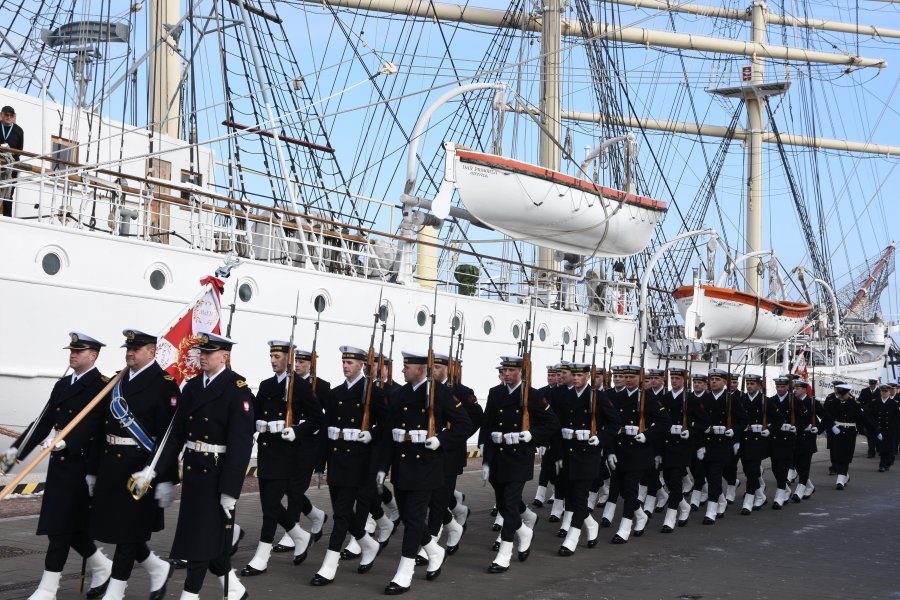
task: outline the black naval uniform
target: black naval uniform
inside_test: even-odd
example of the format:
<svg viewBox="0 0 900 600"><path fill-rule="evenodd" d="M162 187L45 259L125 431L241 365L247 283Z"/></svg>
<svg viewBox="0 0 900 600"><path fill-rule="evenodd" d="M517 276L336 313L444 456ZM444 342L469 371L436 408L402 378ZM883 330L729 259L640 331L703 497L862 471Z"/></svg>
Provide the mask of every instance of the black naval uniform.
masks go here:
<svg viewBox="0 0 900 600"><path fill-rule="evenodd" d="M727 485L736 487L737 483L738 466L740 451L740 447L738 453L732 452L728 461L723 468L722 476ZM726 393L730 394L733 403L736 402L740 403L742 407L746 407L746 394L738 389L731 390L726 386ZM743 426L740 430L735 430L733 439L735 443L741 444L741 449L743 446Z"/></svg>
<svg viewBox="0 0 900 600"><path fill-rule="evenodd" d="M876 401L881 400L877 384L874 388L870 386L861 390L857 400L864 414L867 414L869 406ZM867 442L867 458L874 458L877 450L877 433L873 425L872 429L867 425L860 431L865 435Z"/></svg>
<svg viewBox="0 0 900 600"><path fill-rule="evenodd" d="M828 433L830 441L830 459L837 475L847 475L855 451L857 432L861 429L865 431L874 428L874 423L869 422L869 418L859 403L849 394L846 400L840 400L836 395L832 394L825 399L824 406L831 420L828 424L832 429Z"/></svg>
<svg viewBox="0 0 900 600"><path fill-rule="evenodd" d="M656 435L669 431L672 423L670 417L650 395L644 395L644 429L643 433L646 439L644 443L638 442L633 435L626 435L624 425L640 426L640 407L641 393L639 389L629 390L624 388L620 391L611 393L610 397L613 406L618 413L623 426L616 439L613 452L617 460L615 468L611 475L612 482L609 502L614 502L619 493L623 498L624 518L632 519L635 512L640 506L638 499L638 487L647 470L654 469L655 450L652 441Z"/></svg>
<svg viewBox="0 0 900 600"><path fill-rule="evenodd" d="M227 517L221 505L222 493L238 500L250 458L255 428L253 407L254 397L244 378L226 367L204 387L205 374L201 373L188 381L183 390L170 439L160 459L161 466L176 463L178 454L185 445L206 444L221 447L220 452L184 448L181 504L170 557L189 561L184 590L190 593L199 593L207 570L220 577L230 572L230 554L234 516Z"/></svg>
<svg viewBox="0 0 900 600"><path fill-rule="evenodd" d="M708 495L709 501L717 502L723 491L723 471L735 454L734 446L739 438L738 434L743 428L745 423L743 405L739 398L731 396L726 389L720 392L718 397L711 391L706 392L701 400L710 420L710 427L704 438L704 445L706 449L704 461ZM731 429L735 435L730 438L723 434L715 434L711 428L715 426L724 426L726 430Z"/></svg>
<svg viewBox="0 0 900 600"><path fill-rule="evenodd" d="M529 388L528 410L532 440L527 443L507 444L503 441L496 443L492 440L492 432L498 432L503 434L521 431L523 413L521 383L512 390L504 383L489 389L479 441L483 448L483 464L489 466L489 481L494 489L496 506L503 517L503 523L500 536L502 541L514 542L515 533L521 525L522 495L525 483L533 478L535 447L547 445L552 437L559 431L559 421L549 405L545 404L538 390Z"/></svg>
<svg viewBox="0 0 900 600"><path fill-rule="evenodd" d="M102 432L103 409L98 405L66 436L64 449L51 451L36 535L48 535L49 543L45 563L45 570L57 573L62 571L67 559L70 546L86 559L98 551L88 532L91 499L85 477L88 473L89 457ZM74 375L68 375L57 381L51 392L47 407L41 418L30 426L34 431L26 445L21 446L24 434L11 445L18 448L20 458L24 458L54 430L60 431L100 392L110 380L93 367L73 381Z"/></svg>
<svg viewBox="0 0 900 600"><path fill-rule="evenodd" d="M880 460L879 471L887 471L893 464L895 459L894 450L894 436L897 426L900 422L900 407L894 398L889 398L885 400L879 398L870 404L868 414L874 426Z"/></svg>
<svg viewBox="0 0 900 600"><path fill-rule="evenodd" d="M663 477L669 492L667 508L678 509L683 497L682 492L682 481L696 453L695 439L702 439L704 430L709 426L709 418L702 404L684 388L677 391L669 391L663 396L661 404L672 424L665 436L665 446L663 450ZM685 439L671 429L676 425L681 426L682 430L689 432L689 438Z"/></svg>
<svg viewBox="0 0 900 600"><path fill-rule="evenodd" d="M759 489L761 482L761 462L769 456L769 438L779 430L783 421L783 417L774 402L761 391L752 396L747 393L743 394L743 404L745 415L745 425L739 454L747 485L746 494L753 494ZM758 425L769 433L768 437L764 437L761 433L752 431L752 425Z"/></svg>
<svg viewBox="0 0 900 600"><path fill-rule="evenodd" d="M314 507L306 494L310 484L311 478L304 480L302 476L293 475L290 480L288 492L287 512L294 522L298 521L301 514L308 515ZM311 469L314 473L325 474L325 458L328 440L323 426L321 430L313 436L312 448L307 447L306 452L311 453L313 462ZM316 386L314 394L324 412L324 407L328 405L331 389L331 383L319 377L315 377ZM307 375L301 379L312 385L311 375ZM320 531L312 535L316 541L322 536Z"/></svg>
<svg viewBox="0 0 900 600"><path fill-rule="evenodd" d="M375 385L371 391L369 414L369 431L373 437L370 443L344 440L342 430L337 440L326 437L329 493L333 510L333 526L329 541L329 550L340 553L347 531L357 540L365 535L365 526L371 506L379 501L375 480L378 463L378 446L384 433L383 423L386 416L386 403L379 388ZM326 421L324 427L343 429L361 429L364 411L365 395L369 380L362 375L349 388L346 381L332 389L328 403L325 407Z"/></svg>
<svg viewBox="0 0 900 600"><path fill-rule="evenodd" d="M775 477L778 489L785 489L787 485L787 478L789 470L795 467L795 450L797 443L797 433L805 428L809 423L809 415L792 394L789 392L783 396L773 395L767 400L779 410L782 425L770 437L770 453L772 470ZM793 427L796 431L787 431L783 429L785 425Z"/></svg>
<svg viewBox="0 0 900 600"><path fill-rule="evenodd" d="M559 448L551 443L550 447L545 447L544 453L541 457L538 481L538 486L546 487L552 483L556 489L557 483L556 462L558 458ZM558 414L556 407L556 402L560 391L564 391L566 388L557 384L544 386L539 390L546 403L548 403L553 411ZM562 499L564 495L558 496Z"/></svg>
<svg viewBox="0 0 900 600"><path fill-rule="evenodd" d="M605 396L598 391L596 401L596 435L599 441L597 446L590 445L587 440L578 440L575 434L570 440L562 439L559 445L567 474L565 496L572 512L571 527L580 530L589 513L588 497L591 486L601 475L600 470L604 461L603 455L611 450L614 444L616 435L622 424L619 414ZM594 397L592 386L588 383L581 391L571 388L557 402L557 412L561 427L578 431L591 429L593 414L592 402Z"/></svg>
<svg viewBox="0 0 900 600"><path fill-rule="evenodd" d="M441 445L435 450L429 450L423 444L410 441L409 431L428 429L428 385L425 380L415 388L409 383L394 391L388 403L388 413L385 429L391 432L391 439L385 433L379 471L390 473L404 529L402 552L404 558L415 559L420 547L428 544L437 531L430 531L432 519L436 517L438 530L447 507L447 494L452 495L452 487L448 489L448 469L454 471L458 461L458 447L465 444L472 430L472 424L461 402L453 397L447 385L435 384L434 395L434 412L435 434ZM404 430L404 441L398 443L393 437L394 430ZM425 515L428 510L437 511L436 515Z"/></svg>
<svg viewBox="0 0 900 600"><path fill-rule="evenodd" d="M808 394L799 403L802 407L800 412L805 415L805 424L802 429L798 427L795 454L795 466L800 484L805 484L809 479L812 457L817 451L817 441L819 421L829 421L820 403ZM814 434L811 430L813 427L818 430Z"/></svg>
<svg viewBox="0 0 900 600"><path fill-rule="evenodd" d="M316 462L319 439L316 434L321 428L324 420L323 409L307 380L301 377L295 377L292 398L293 428L296 437L293 442L283 439L281 433L272 431L271 423L286 420L285 388L289 379L289 373L280 378L276 375L261 382L254 401L254 413L257 421L265 421L267 430L260 432L257 441L258 476L263 518L260 537L262 543L273 543L277 524L289 531L294 527L299 517L299 500L305 497ZM293 498L296 512L292 513L282 505L282 499L287 494L289 507Z"/></svg>
<svg viewBox="0 0 900 600"><path fill-rule="evenodd" d="M646 496L655 496L662 486L660 479L660 475L662 470L662 464L661 459L663 454L665 443L666 431L655 431L648 435L648 441L652 445L654 454L654 464L656 461L656 457L660 457L660 462L659 467L655 464L647 470L641 482L647 489ZM668 392L664 386L656 390L652 388L647 389L645 399L662 407L662 401Z"/></svg>
<svg viewBox="0 0 900 600"><path fill-rule="evenodd" d="M97 443L90 470L97 478L91 515L91 535L95 540L116 544L111 577L122 581L129 580L135 561L142 562L149 558L150 550L147 544L153 532L161 531L164 526L163 509L159 507L153 493L147 493L136 502L126 486L132 474L141 470L152 460L152 455L139 446L109 410L114 397L111 392L100 406L104 408L103 436ZM173 418L179 401L180 391L175 378L164 371L155 360L132 378L130 372L126 372L121 381L121 393L133 418L157 444L161 441ZM170 463L158 471L156 481L174 484L178 481L177 466Z"/></svg>

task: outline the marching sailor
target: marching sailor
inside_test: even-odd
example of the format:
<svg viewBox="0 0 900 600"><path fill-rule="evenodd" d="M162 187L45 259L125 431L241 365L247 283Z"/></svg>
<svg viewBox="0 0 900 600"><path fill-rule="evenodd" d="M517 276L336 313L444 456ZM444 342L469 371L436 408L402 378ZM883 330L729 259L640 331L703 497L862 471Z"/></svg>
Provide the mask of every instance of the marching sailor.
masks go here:
<svg viewBox="0 0 900 600"><path fill-rule="evenodd" d="M805 380L795 380L794 385L794 395L800 411L805 416L804 427L798 429L795 453L795 467L798 477L798 482L791 498L794 502L798 502L811 496L815 490L810 478L810 473L812 456L817 450L817 440L819 422L823 420L827 421L827 415L822 415L824 411L815 398L808 395L809 385Z"/></svg>
<svg viewBox="0 0 900 600"><path fill-rule="evenodd" d="M702 501L703 490L706 485L705 442L704 443L705 430L703 435L696 435L691 439L694 451L689 469L693 485L691 491L689 503L692 511L697 511ZM701 407L706 412L708 388L708 379L706 374L694 373L691 377L692 390L689 396L689 404L695 404Z"/></svg>
<svg viewBox="0 0 900 600"><path fill-rule="evenodd" d="M860 406L864 414L868 414L868 409L870 405L876 401L880 401L879 379L868 379L868 387L862 389L856 399ZM876 433L867 426L861 432L866 436L867 444L867 458L875 458L877 451L877 442Z"/></svg>
<svg viewBox="0 0 900 600"><path fill-rule="evenodd" d="M371 506L379 501L375 480L378 463L378 446L386 417L386 404L380 389L364 375L362 370L368 356L364 350L350 346L340 346L342 368L345 382L332 389L325 411L325 423L327 438L328 487L332 505L333 525L328 547L321 567L310 582L314 586L324 586L333 582L341 555L341 548L348 532L359 545L361 559L357 571L366 574L371 568L382 546L364 530Z"/></svg>
<svg viewBox="0 0 900 600"><path fill-rule="evenodd" d="M881 398L870 404L868 413L874 429L877 442L880 460L878 472L887 472L894 463L894 433L897 425L900 421L900 407L891 395L892 390L890 384L881 384L880 389Z"/></svg>
<svg viewBox="0 0 900 600"><path fill-rule="evenodd" d="M28 600L55 600L62 572L71 547L83 557L91 574L90 588L86 595L88 599L99 598L106 591L111 573L112 562L95 546L88 532L91 496L96 480L88 471L88 457L102 432L102 410L98 405L51 451L36 535L47 535L49 540L44 572L38 588ZM109 380L94 366L100 351L105 344L83 333L69 332L69 367L73 372L57 381L41 414L11 446L0 459L0 474L5 474L21 459L27 456L35 447L49 443L45 438L61 430L93 399L99 394Z"/></svg>
<svg viewBox="0 0 900 600"><path fill-rule="evenodd" d="M243 600L250 596L231 568L230 554L236 506L252 450L254 428L253 395L246 380L228 367L233 340L212 333L200 334L199 344L201 373L189 380L184 386L169 440L159 450L159 473L165 473L177 463L179 453L184 447L181 503L171 554L174 558L188 560L187 571L181 600L197 600L208 570L218 577L226 595L235 600ZM157 474L149 466L135 475L135 487L147 487Z"/></svg>
<svg viewBox="0 0 900 600"><path fill-rule="evenodd" d="M779 409L781 426L770 437L770 455L772 470L776 480L777 489L773 502L773 509L780 510L790 497L790 490L788 486L788 473L794 466L797 431L805 427L806 414L795 400L794 395L789 392L790 377L782 376L774 379L776 393L768 400Z"/></svg>
<svg viewBox="0 0 900 600"><path fill-rule="evenodd" d="M737 475L738 473L738 463L740 458L741 450L732 454L728 462L723 469L723 478L726 484L725 486L724 497L727 505L731 504L735 501L737 489L740 485ZM739 402L742 406L746 405L746 400L745 393L739 389L739 383L740 377L735 373L730 373L728 377L727 390L726 392L731 398L732 403ZM735 432L734 442L743 445L743 430ZM724 512L725 507L719 506L719 513Z"/></svg>
<svg viewBox="0 0 900 600"><path fill-rule="evenodd" d="M613 481L613 487L619 491L623 498L623 516L618 530L612 540L613 544L623 544L627 542L634 526L635 537L642 536L648 519L638 500L638 487L646 471L654 467L654 450L651 440L653 436L670 431L672 421L660 405L639 388L640 367L633 365L616 366L613 371L624 377L624 387L622 391L611 395L611 401L623 424L616 438L614 449L606 459Z"/></svg>
<svg viewBox="0 0 900 600"><path fill-rule="evenodd" d="M769 439L773 431L779 430L782 423L782 416L774 402L767 398L762 390L763 380L759 374L746 374L744 378L747 391L743 396L746 427L743 433L740 455L741 461L747 484L740 515L749 515L755 508L760 508L765 501L765 497L759 498L762 480L761 462L769 456Z"/></svg>
<svg viewBox="0 0 900 600"><path fill-rule="evenodd" d="M503 383L490 389L487 400L479 440L483 448L482 476L494 489L496 505L503 519L498 552L488 570L489 574L507 572L511 561L514 539L518 536L518 560L525 561L529 556L533 531L521 518L525 511L522 494L525 483L534 477L534 447L548 444L550 439L559 431L559 422L549 405L544 403L537 389L524 387L523 377L524 359L518 356L501 357Z"/></svg>
<svg viewBox="0 0 900 600"><path fill-rule="evenodd" d="M654 466L647 471L639 487L639 499L643 504L643 509L649 518L653 513L658 500L662 499L663 506L667 502L668 494L662 483L662 458L665 441L664 434L651 436L651 441L654 451ZM661 406L664 395L667 393L665 386L665 370L656 368L644 369L647 380L646 396Z"/></svg>
<svg viewBox="0 0 900 600"><path fill-rule="evenodd" d="M166 471L160 470L153 495L145 494L136 500L132 495L128 485L131 475L148 464L171 423L177 407L180 391L174 377L162 369L156 361L157 337L135 329L124 330L127 372L102 404L104 417L103 434L89 470L96 478L91 515L91 534L95 540L116 544L110 582L103 600L122 600L135 560L147 571L151 585L150 600L159 600L165 596L166 584L172 569L170 564L151 552L147 544L153 532L162 531L164 524L163 510L174 501L174 485L178 479L176 465L169 465Z"/></svg>
<svg viewBox="0 0 900 600"><path fill-rule="evenodd" d="M556 460L552 452L548 452L548 448L543 446L538 448L538 452L541 456L538 483L532 505L537 508L541 508L547 500L548 486L555 489L554 482L556 478L555 467ZM547 365L547 385L541 388L540 391L545 400L549 402L558 384L558 364Z"/></svg>
<svg viewBox="0 0 900 600"><path fill-rule="evenodd" d="M857 432L860 425L864 425L864 430L872 429L874 424L870 423L868 416L860 405L851 394L852 386L842 382L834 382L834 394L828 397L824 403L825 409L832 420L831 429L830 458L837 474L836 489L843 490L849 481L849 466L852 461L856 444Z"/></svg>
<svg viewBox="0 0 900 600"><path fill-rule="evenodd" d="M603 461L602 453L612 447L617 433L621 425L621 420L609 401L590 384L591 365L583 363L572 364L573 386L561 399L557 406L557 415L561 423L562 457L566 464L567 486L566 495L573 512L565 538L558 552L560 556L572 556L579 542L582 528L586 530L588 548L596 546L599 533L599 525L589 513L588 496L591 484L600 476L600 467Z"/></svg>
<svg viewBox="0 0 900 600"><path fill-rule="evenodd" d="M256 418L258 478L262 513L262 525L258 547L254 556L240 574L246 576L255 576L266 572L276 529L279 524L293 541L293 565L300 565L305 559L312 536L297 523L300 514L292 513L282 505L282 498L288 494L290 505L291 482L296 486L293 491L297 498L302 498L309 484L318 453L318 439L316 435L324 420L323 409L307 381L295 374L293 379L289 373L292 347L290 342L273 340L268 342L271 368L276 375L261 382L254 401L254 414ZM287 402L291 403L292 423L287 423Z"/></svg>
<svg viewBox="0 0 900 600"><path fill-rule="evenodd" d="M722 517L727 506L722 487L723 471L733 456L739 452L740 446L736 432L741 431L744 425L744 416L743 405L738 398L734 398L726 392L727 372L721 369L711 369L708 374L710 390L704 397L705 409L710 419L710 426L704 438L706 480L708 488L708 499L703 524L710 525L714 524L717 517Z"/></svg>
<svg viewBox="0 0 900 600"><path fill-rule="evenodd" d="M559 533L564 536L572 514L566 514L565 491L566 487L565 480L567 476L565 469L565 464L562 458L564 451L560 446L563 440L556 435L550 442L545 454L549 454L552 460L553 472L552 482L554 487L553 501L551 507L551 513L548 520L552 523L562 521ZM556 415L557 405L561 402L562 397L573 387L573 374L571 370L572 363L568 361L561 361L557 367L557 385L551 390L549 395L544 397L544 402Z"/></svg>
<svg viewBox="0 0 900 600"><path fill-rule="evenodd" d="M448 387L427 379L428 355L403 351L404 364L403 373L406 384L394 392L390 398L385 428L390 428L391 438L384 443L376 483L382 485L389 470L404 527L401 559L396 573L385 589L386 595L398 595L409 591L418 551L423 547L428 559L426 578L434 581L440 574L447 553L439 544L433 529L429 529L427 511L437 512L436 520L439 524L447 507L447 497L452 494L452 488L448 488L448 480L456 481L444 471L458 462L458 457L444 458L447 453L456 453L460 443L464 446L472 428L471 422L461 402L453 398Z"/></svg>

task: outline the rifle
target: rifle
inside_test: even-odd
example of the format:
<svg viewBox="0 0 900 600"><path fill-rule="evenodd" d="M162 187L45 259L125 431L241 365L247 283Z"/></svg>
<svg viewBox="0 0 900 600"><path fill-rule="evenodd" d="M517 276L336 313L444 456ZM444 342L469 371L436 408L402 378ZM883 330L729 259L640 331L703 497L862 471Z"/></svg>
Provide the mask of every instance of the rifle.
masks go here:
<svg viewBox="0 0 900 600"><path fill-rule="evenodd" d="M455 360L453 361L454 365L455 379L453 380L457 383L461 382L462 367L461 364L461 355L464 342L465 321L464 319L459 333L457 335L457 347Z"/></svg>
<svg viewBox="0 0 900 600"><path fill-rule="evenodd" d="M315 395L317 387L317 339L319 331L321 313L317 311L317 317L314 326L314 337L311 351L310 362L310 379L312 391Z"/></svg>
<svg viewBox="0 0 900 600"><path fill-rule="evenodd" d="M732 393L730 388L731 378L732 350L728 349L728 364L726 384L726 398L727 400L726 429L732 429Z"/></svg>
<svg viewBox="0 0 900 600"><path fill-rule="evenodd" d="M434 371L434 329L436 320L437 286L435 286L434 291L433 309L431 316L431 325L429 337L429 343L427 363L426 395L426 399L428 414L427 437L430 438L435 436L436 430L434 409L435 393L435 386L433 381Z"/></svg>
<svg viewBox="0 0 900 600"><path fill-rule="evenodd" d="M294 366L295 358L295 349L294 344L296 327L298 319L297 314L299 311L300 293L298 289L296 301L295 310L292 316L292 329L289 344L289 350L287 367L289 375L285 390L286 413L285 414L285 426L289 428L293 426L293 394L295 378L295 370Z"/></svg>
<svg viewBox="0 0 900 600"><path fill-rule="evenodd" d="M522 356L523 360L522 377L520 392L522 407L522 417L521 432L530 431L530 416L528 408L529 395L532 370L530 354L529 337L533 342L533 333L530 332L533 306L530 301L528 319L526 320L523 341L523 351ZM573 362L574 360L574 349L573 351Z"/></svg>
<svg viewBox="0 0 900 600"><path fill-rule="evenodd" d="M449 350L447 364L447 376L448 384L451 389L454 385L455 378L453 360L454 338L456 334L456 304L454 307L451 319L451 329Z"/></svg>
<svg viewBox="0 0 900 600"><path fill-rule="evenodd" d="M633 357L635 349L635 342L637 334L637 330L636 328L633 337L632 344L630 349L630 353L629 364L633 364ZM642 359L641 370L641 377L643 377L643 362L644 358L642 353L641 361Z"/></svg>
<svg viewBox="0 0 900 600"><path fill-rule="evenodd" d="M390 336L390 343L388 367L387 381L393 383L393 379L392 375L393 369L393 362L392 358L396 327L396 315L392 313L392 332Z"/></svg>
<svg viewBox="0 0 900 600"><path fill-rule="evenodd" d="M682 421L682 428L687 429L688 401L688 393L693 393L693 382L692 371L693 355L688 348L685 364L686 362L687 374L687 380L683 394Z"/></svg>
<svg viewBox="0 0 900 600"><path fill-rule="evenodd" d="M385 386L385 382L382 378L382 374L385 363L383 352L384 341L386 333L386 320L382 321L381 328L382 332L379 344L377 368L377 378L376 382L379 388L383 390ZM379 312L381 307L379 306Z"/></svg>
<svg viewBox="0 0 900 600"><path fill-rule="evenodd" d="M609 349L609 363L604 365L605 370L604 375L604 387L609 389L612 379L612 365L614 358L614 336L610 337L607 331L604 347L604 361L606 364L606 350Z"/></svg>
<svg viewBox="0 0 900 600"><path fill-rule="evenodd" d="M591 418L590 433L591 437L596 436L597 434L597 386L594 384L596 376L596 360L597 336L594 334L593 341L593 349L591 371L591 385L592 389L591 406Z"/></svg>
<svg viewBox="0 0 900 600"><path fill-rule="evenodd" d="M586 349L587 343L584 343L582 346L582 355L581 360L582 364L585 360L586 354ZM597 337L595 336L594 336L595 338Z"/></svg>
<svg viewBox="0 0 900 600"><path fill-rule="evenodd" d="M639 382L640 390L639 415L639 433L642 433L645 429L645 418L644 414L646 390L645 387L645 361L647 341L644 341L642 347Z"/></svg>
<svg viewBox="0 0 900 600"><path fill-rule="evenodd" d="M762 426L765 430L767 419L767 396L765 392L766 376L766 364L765 349L764 347L760 349L760 353L762 361L762 384L761 388L762 400Z"/></svg>
<svg viewBox="0 0 900 600"><path fill-rule="evenodd" d="M232 326L233 316L236 310L236 302L238 291L239 286L235 286L234 295L233 300L229 308L229 318L225 336L225 337L231 338L231 332Z"/></svg>
<svg viewBox="0 0 900 600"><path fill-rule="evenodd" d="M576 324L576 332L573 341L572 361L574 364L576 357L576 353L578 342L579 329L580 323Z"/></svg>
<svg viewBox="0 0 900 600"><path fill-rule="evenodd" d="M380 316L379 314L382 300L383 287L380 292L376 311L374 314L374 319L367 359L367 367L369 378L365 381L364 400L363 414L361 426L361 431L368 431L369 427L371 398L373 386L371 380L374 375L375 364L374 349L375 337Z"/></svg>
<svg viewBox="0 0 900 600"><path fill-rule="evenodd" d="M561 362L565 359L564 358L565 342L561 344L560 362Z"/></svg>

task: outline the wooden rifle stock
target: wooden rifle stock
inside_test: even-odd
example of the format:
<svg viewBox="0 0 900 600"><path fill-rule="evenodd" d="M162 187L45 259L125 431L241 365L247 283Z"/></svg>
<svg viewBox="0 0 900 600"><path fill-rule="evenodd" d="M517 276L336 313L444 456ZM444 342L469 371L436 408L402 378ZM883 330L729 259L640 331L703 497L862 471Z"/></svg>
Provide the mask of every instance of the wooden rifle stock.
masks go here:
<svg viewBox="0 0 900 600"><path fill-rule="evenodd" d="M427 392L428 396L428 414L427 437L434 437L436 432L435 416L434 412L435 396L435 386L433 378L434 358L433 348L429 348L428 357L428 388Z"/></svg>
<svg viewBox="0 0 900 600"><path fill-rule="evenodd" d="M289 428L293 426L293 396L295 381L295 370L294 365L295 355L295 351L292 345L289 354L289 359L288 364L289 374L286 389L285 425L285 427Z"/></svg>
<svg viewBox="0 0 900 600"><path fill-rule="evenodd" d="M361 427L361 431L368 431L370 423L370 410L373 382L373 372L375 367L374 352L374 347L370 345L370 347L367 359L367 368L369 373L369 377L366 382L364 397L363 413Z"/></svg>

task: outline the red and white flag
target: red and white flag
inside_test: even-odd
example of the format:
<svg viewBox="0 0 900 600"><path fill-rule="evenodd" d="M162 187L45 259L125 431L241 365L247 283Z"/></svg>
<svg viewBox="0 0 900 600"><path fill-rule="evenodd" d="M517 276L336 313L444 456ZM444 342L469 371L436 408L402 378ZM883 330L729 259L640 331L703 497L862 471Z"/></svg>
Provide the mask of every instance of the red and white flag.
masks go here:
<svg viewBox="0 0 900 600"><path fill-rule="evenodd" d="M179 386L200 372L198 343L202 333L220 334L221 312L220 294L224 287L224 282L210 275L199 282L205 288L184 314L172 327L168 332L161 336L158 344L156 359L162 368L174 377Z"/></svg>
<svg viewBox="0 0 900 600"><path fill-rule="evenodd" d="M797 352L795 358L794 374L799 376L803 380L808 382L808 368L805 356L806 347L802 347Z"/></svg>

